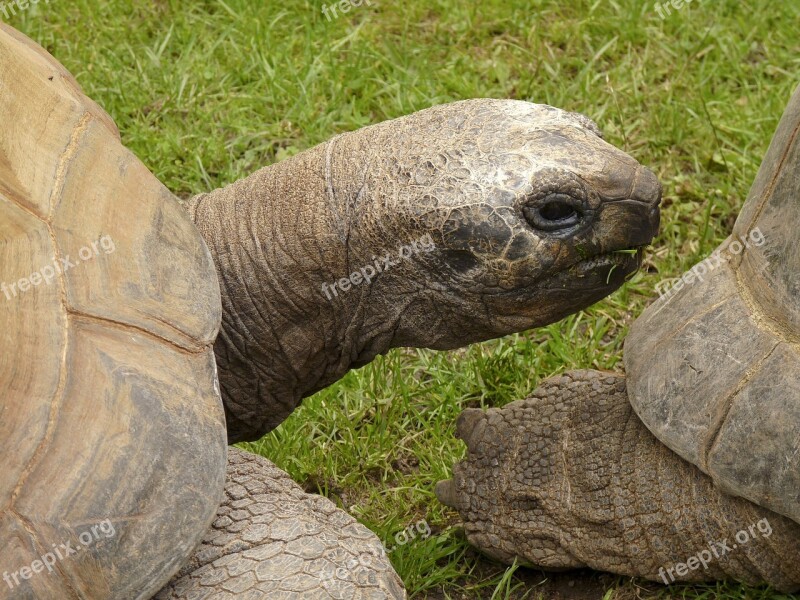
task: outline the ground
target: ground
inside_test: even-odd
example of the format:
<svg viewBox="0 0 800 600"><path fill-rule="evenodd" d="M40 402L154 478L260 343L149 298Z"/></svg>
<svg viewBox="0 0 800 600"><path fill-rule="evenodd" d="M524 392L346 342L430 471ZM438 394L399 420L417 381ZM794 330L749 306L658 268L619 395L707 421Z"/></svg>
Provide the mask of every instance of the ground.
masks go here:
<svg viewBox="0 0 800 600"><path fill-rule="evenodd" d="M278 431L247 447L272 459L308 489L328 496L374 530L393 549L390 556L413 597L435 599L530 599L739 598L775 600L786 596L731 584L665 587L591 572L551 575L500 566L476 555L459 535L457 514L436 503L432 487L465 452L453 435L455 419L465 406L498 406L527 395L541 378L572 368L619 368L626 327L656 295L656 282L679 274L708 254L729 233L800 71L800 4L783 0L686 1L680 10L637 0L488 0L477 3L453 0L346 0L323 12L323 2L243 0L41 0L6 18L0 1L0 17L41 43L73 72L88 94L104 106L120 126L124 141L171 190L184 197L218 187L344 131L444 102L473 97L513 98L547 103L590 115L605 130L607 139L655 170L665 185L663 225L643 270L627 287L592 309L547 328L454 352L395 351L312 398Z"/></svg>

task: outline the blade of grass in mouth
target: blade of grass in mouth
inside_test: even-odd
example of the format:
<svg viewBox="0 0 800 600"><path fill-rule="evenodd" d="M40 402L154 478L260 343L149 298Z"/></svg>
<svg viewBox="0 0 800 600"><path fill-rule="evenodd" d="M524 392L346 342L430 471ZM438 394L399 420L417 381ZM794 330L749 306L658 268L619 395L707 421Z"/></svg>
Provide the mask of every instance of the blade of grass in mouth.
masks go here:
<svg viewBox="0 0 800 600"><path fill-rule="evenodd" d="M607 286L610 282L610 279L612 274L616 268L617 266L616 264L612 264L611 268L608 273L606 282Z"/></svg>

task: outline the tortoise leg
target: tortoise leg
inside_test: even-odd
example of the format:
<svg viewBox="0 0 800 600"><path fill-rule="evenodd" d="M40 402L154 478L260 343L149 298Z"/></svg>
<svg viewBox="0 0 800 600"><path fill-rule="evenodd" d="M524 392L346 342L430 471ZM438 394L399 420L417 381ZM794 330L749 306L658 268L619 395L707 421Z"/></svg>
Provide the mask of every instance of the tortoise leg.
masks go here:
<svg viewBox="0 0 800 600"><path fill-rule="evenodd" d="M365 527L324 497L305 493L282 471L262 457L230 447L225 498L217 513L217 518L192 559L157 596L156 600L207 600L359 599L370 600L406 598L402 583L394 571L378 538Z"/></svg>
<svg viewBox="0 0 800 600"><path fill-rule="evenodd" d="M486 553L505 562L517 561L551 570L584 567L668 583L679 581L706 581L731 578L753 585L768 583L783 591L800 590L800 525L745 500L723 495L708 476L660 443L642 424L628 402L624 376L593 371L577 371L547 380L528 399L487 411L467 410L459 417L458 434L468 445L468 458L454 467L454 480L438 483L436 492L442 502L459 510L470 542Z"/></svg>

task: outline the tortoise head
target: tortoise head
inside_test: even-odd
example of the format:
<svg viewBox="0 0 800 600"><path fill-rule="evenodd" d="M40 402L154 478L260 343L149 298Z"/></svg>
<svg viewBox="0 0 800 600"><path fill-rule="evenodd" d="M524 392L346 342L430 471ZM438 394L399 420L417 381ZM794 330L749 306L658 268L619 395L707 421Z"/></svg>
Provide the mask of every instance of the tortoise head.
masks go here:
<svg viewBox="0 0 800 600"><path fill-rule="evenodd" d="M616 290L640 265L643 249L658 231L661 187L655 176L631 157L604 141L597 126L585 116L546 106L517 101L484 99L445 104L353 133L351 144L366 134L373 149L365 177L359 177L359 193L378 200L378 216L366 210L355 221L350 241L360 254L387 245L387 240L428 240L427 248L399 266L387 281L393 289L413 291L415 307L405 306L406 316L415 312L420 316L399 326L393 345L421 345L442 350L547 324L588 306ZM423 322L424 336L416 325Z"/></svg>
<svg viewBox="0 0 800 600"><path fill-rule="evenodd" d="M655 177L626 154L603 141L596 125L583 116L524 102L483 99L443 105L341 135L224 188L193 200L189 210L214 255L222 288L223 327L215 346L230 440L255 439L282 421L303 398L341 378L349 369L363 365L390 348L404 346L450 349L547 324L590 305L618 288L639 265L642 250L658 230L660 186Z"/></svg>

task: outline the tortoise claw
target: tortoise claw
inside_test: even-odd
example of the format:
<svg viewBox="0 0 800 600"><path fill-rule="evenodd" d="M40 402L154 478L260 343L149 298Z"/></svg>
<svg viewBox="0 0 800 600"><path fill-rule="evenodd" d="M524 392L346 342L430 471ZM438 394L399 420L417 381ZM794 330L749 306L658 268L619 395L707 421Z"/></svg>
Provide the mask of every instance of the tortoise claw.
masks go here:
<svg viewBox="0 0 800 600"><path fill-rule="evenodd" d="M457 500L456 487L453 480L444 480L438 482L435 487L435 495L441 503L451 508L458 509L458 504Z"/></svg>
<svg viewBox="0 0 800 600"><path fill-rule="evenodd" d="M469 451L471 452L475 451L475 447L478 440L480 440L485 426L485 412L480 409L470 408L463 411L458 418L456 428L456 436L465 442Z"/></svg>

